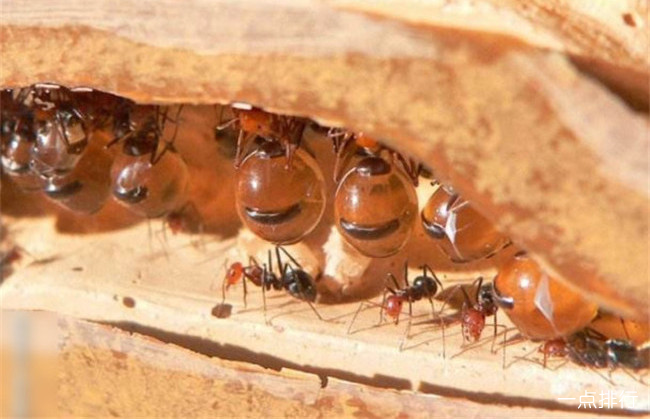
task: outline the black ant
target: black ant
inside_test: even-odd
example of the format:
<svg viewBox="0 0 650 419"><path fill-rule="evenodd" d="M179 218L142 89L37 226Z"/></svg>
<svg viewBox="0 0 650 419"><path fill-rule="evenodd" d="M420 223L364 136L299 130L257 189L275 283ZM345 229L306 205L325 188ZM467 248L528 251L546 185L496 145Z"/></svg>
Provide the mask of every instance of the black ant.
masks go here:
<svg viewBox="0 0 650 419"><path fill-rule="evenodd" d="M241 281L243 282L244 303L246 307L246 297L247 293L246 284L247 280L262 289L264 315L266 320L266 291L273 290L285 290L292 296L307 303L319 319L324 320L313 305L317 296L317 292L314 279L290 253L281 246L275 246L275 253L279 274L274 273L271 249L268 253L268 262L260 265L254 257L249 257L249 265L245 266L239 262L235 262L227 269L222 288L222 296L225 301L225 291L231 286ZM289 258L290 262L282 263L281 252Z"/></svg>
<svg viewBox="0 0 650 419"><path fill-rule="evenodd" d="M405 335L400 344L400 351L403 347L403 344L410 332L413 317L412 304L417 301L424 299L428 299L432 309L432 313L436 313L433 298L437 295L439 290L443 290L444 288L442 283L431 268L425 264L421 266L422 274L417 276L411 285L408 279L408 262L404 263L404 276L405 286L401 287L396 278L392 273L387 273L387 281L389 278L393 285L386 284L380 308L380 313L379 324L384 323L384 312L390 317L394 319L395 326L399 323L399 319L405 302L409 304L409 320ZM350 322L348 330L349 335L352 326L363 306L362 302ZM443 333L443 354L445 353L444 346L444 323L442 323Z"/></svg>

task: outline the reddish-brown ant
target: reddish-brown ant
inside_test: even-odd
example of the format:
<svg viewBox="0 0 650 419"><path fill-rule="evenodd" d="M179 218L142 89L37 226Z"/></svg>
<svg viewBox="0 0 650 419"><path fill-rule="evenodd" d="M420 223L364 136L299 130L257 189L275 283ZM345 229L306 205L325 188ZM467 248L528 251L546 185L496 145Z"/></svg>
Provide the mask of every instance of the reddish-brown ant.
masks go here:
<svg viewBox="0 0 650 419"><path fill-rule="evenodd" d="M490 257L511 243L509 239L497 231L493 224L471 207L470 203L445 186L440 186L431 196L421 213L421 219L424 229L428 234L450 258L453 262L460 263L470 262L478 259Z"/></svg>
<svg viewBox="0 0 650 419"><path fill-rule="evenodd" d="M425 264L421 266L422 274L417 276L410 285L408 278L408 262L404 263L404 280L405 284L402 288L392 273L387 274L386 281L390 280L392 284L386 283L380 308L379 324L384 323L384 313L394 320L395 325L399 324L399 320L405 303L409 306L408 314L409 314L408 324L403 338L400 343L400 350L402 350L404 342L409 336L412 323L413 313L412 307L413 303L427 298L432 308L432 314L436 314L433 299L443 287L442 283L431 268ZM347 333L351 334L351 329L355 321L364 305L363 301L349 322ZM442 323L443 332L443 356L445 352L444 343L444 323Z"/></svg>
<svg viewBox="0 0 650 419"><path fill-rule="evenodd" d="M567 336L583 328L593 320L597 313L597 305L588 301L580 294L544 272L540 265L532 259L524 252L518 252L513 258L502 265L493 284L495 302L507 315L523 335L533 340L550 340Z"/></svg>
<svg viewBox="0 0 650 419"><path fill-rule="evenodd" d="M334 140L337 156L335 179L339 178L339 167L348 165L340 163L349 160L349 149L353 144L361 156L340 180L335 195L335 223L338 230L348 243L364 255L372 257L386 257L394 254L403 248L411 234L417 211L417 199L412 179L417 179L417 174L410 175L403 164L403 170L398 170L394 163L396 153L362 134L351 134L345 131L330 130L330 135ZM389 153L393 157L386 159L381 154Z"/></svg>
<svg viewBox="0 0 650 419"><path fill-rule="evenodd" d="M244 305L246 306L246 298L247 292L246 281L250 281L256 286L261 287L263 300L263 307L265 319L267 310L266 301L266 291L273 290L285 290L293 297L306 302L314 312L318 318L323 320L313 304L318 296L314 279L290 253L281 246L275 246L275 253L279 274L274 273L271 250L268 251L268 262L260 265L254 257L249 257L249 265L245 266L240 262L233 262L226 271L222 287L222 296L225 302L225 294L228 289L239 282L243 282ZM289 262L282 262L281 252L289 258Z"/></svg>

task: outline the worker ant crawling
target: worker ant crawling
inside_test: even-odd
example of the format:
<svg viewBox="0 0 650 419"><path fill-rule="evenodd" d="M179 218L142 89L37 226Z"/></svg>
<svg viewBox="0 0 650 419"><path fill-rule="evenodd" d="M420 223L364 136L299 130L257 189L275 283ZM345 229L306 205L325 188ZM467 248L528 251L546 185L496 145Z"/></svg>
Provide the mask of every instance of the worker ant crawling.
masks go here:
<svg viewBox="0 0 650 419"><path fill-rule="evenodd" d="M263 306L265 321L269 323L266 317L267 306L266 301L266 292L272 290L284 290L296 299L306 302L320 320L324 320L313 305L317 296L317 291L314 279L290 253L283 246L275 246L275 255L278 272L274 271L272 251L268 250L266 263L260 264L253 256L249 256L248 265L244 266L241 262L234 262L228 268L222 286L222 296L224 302L226 291L232 286L242 281L243 287L243 296L244 306L246 306L247 286L248 281L262 290ZM288 263L282 260L282 254L289 259Z"/></svg>
<svg viewBox="0 0 650 419"><path fill-rule="evenodd" d="M492 343L492 352L494 352L494 346L499 328L503 328L503 364L505 367L505 358L506 338L507 326L498 323L497 316L498 307L495 298L492 282L484 283L483 277L478 277L469 287L476 290L475 295L471 298L464 285L459 285L446 299L440 312L441 314L447 304L456 293L461 290L464 299L460 315L461 325L463 340L463 346L477 342L481 336L486 324L486 318L493 315L493 325L494 333Z"/></svg>
<svg viewBox="0 0 650 419"><path fill-rule="evenodd" d="M408 262L404 263L404 286L400 286L396 278L392 273L388 273L386 278L387 282L380 307L380 314L378 326L385 322L384 313L392 318L395 325L399 324L399 320L403 309L404 303L408 303L409 308L408 313L408 323L403 337L400 341L400 350L404 350L404 344L409 338L412 325L413 313L412 304L423 299L428 299L431 306L432 314L437 317L433 300L438 293L444 289L443 285L435 273L429 266L425 264L421 266L422 274L417 276L411 285L408 279ZM350 334L352 326L364 305L363 301L355 313L348 326L348 334ZM446 354L445 347L445 327L444 322L440 322L442 326L443 350L443 358Z"/></svg>
<svg viewBox="0 0 650 419"><path fill-rule="evenodd" d="M646 345L637 346L629 339L612 339L589 327L570 336L547 341L538 347L538 351L543 354L543 367L547 367L548 359L552 357L565 358L578 365L585 366L593 370L608 368L610 377L607 381L611 382L611 372L616 369L620 369L634 379L638 379L629 370L636 371L650 368L650 347Z"/></svg>

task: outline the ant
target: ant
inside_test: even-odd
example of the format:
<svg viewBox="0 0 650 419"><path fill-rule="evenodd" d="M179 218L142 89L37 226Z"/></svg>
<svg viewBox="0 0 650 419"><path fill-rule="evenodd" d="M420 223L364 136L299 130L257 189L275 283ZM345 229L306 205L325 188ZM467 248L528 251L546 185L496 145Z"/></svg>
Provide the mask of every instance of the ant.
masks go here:
<svg viewBox="0 0 650 419"><path fill-rule="evenodd" d="M240 262L235 262L227 269L222 288L222 297L225 302L225 294L229 287L243 281L244 306L246 306L246 297L247 293L246 280L250 281L256 286L261 287L265 320L267 324L266 315L267 308L266 301L266 292L272 289L278 291L284 289L293 297L307 303L319 319L324 320L313 305L317 296L317 292L314 279L290 253L283 246L275 246L275 253L279 274L274 273L271 249L268 253L268 262L260 265L254 257L249 256L249 263L246 267ZM281 253L285 255L291 262L283 263Z"/></svg>
<svg viewBox="0 0 650 419"><path fill-rule="evenodd" d="M336 155L333 178L336 184L340 181L341 167L346 166L349 159L355 154L363 156L379 156L382 151L387 151L390 155L393 161L399 164L407 175L416 188L418 184L419 177L423 170L423 166L417 163L412 159L406 158L400 153L376 140L376 139L361 131L355 132L343 128L333 127L328 130L327 135L332 141L334 151Z"/></svg>
<svg viewBox="0 0 650 419"><path fill-rule="evenodd" d="M476 342L480 339L486 324L486 318L492 315L494 320L493 327L494 331L493 342L493 346L497 335L497 328L504 328L503 357L503 363L505 366L505 358L506 326L498 324L497 319L498 306L495 300L495 296L492 283L484 283L484 278L479 276L469 287L477 290L473 298L471 298L464 285L460 285L454 292L447 297L440 312L444 311L444 307L447 303L460 288L464 298L463 304L461 310L461 327L463 339L463 347L467 344Z"/></svg>
<svg viewBox="0 0 650 419"><path fill-rule="evenodd" d="M449 187L440 185L432 194L421 212L421 222L425 231L436 243L443 252L455 263L465 263L484 258L489 258L511 244L510 240L499 232L492 223L475 210L470 204L456 193Z"/></svg>
<svg viewBox="0 0 650 419"><path fill-rule="evenodd" d="M396 161L407 161L398 153L362 133L354 133L338 128L331 128L329 134L337 154L333 179L339 183L334 196L335 223L338 231L345 239L347 243L366 256L373 257L387 257L396 253L405 246L412 232L417 212L417 198L414 186L419 175L419 170L410 170L405 163L401 164L403 170L397 170ZM348 164L352 155L362 155L352 166ZM341 178L340 173L342 167L349 168ZM391 159L384 158L385 151L392 155ZM355 146L354 153L350 147Z"/></svg>
<svg viewBox="0 0 650 419"><path fill-rule="evenodd" d="M412 304L425 298L429 300L432 309L432 313L436 313L433 298L437 295L438 291L444 289L443 285L432 269L427 264L421 265L422 274L417 276L411 285L408 279L408 262L404 263L404 280L405 284L402 288L396 278L392 273L388 273L386 279L392 281L392 286L386 283L380 307L380 312L379 325L385 321L384 313L393 319L395 325L399 325L399 320L403 307L404 303L408 303L409 309L409 320L405 334L400 343L400 350L402 350L404 341L408 338L411 329L413 313ZM355 321L364 304L362 302L350 322L348 329L348 334L350 334L351 328ZM443 357L445 352L444 345L444 322L442 323L443 333Z"/></svg>
<svg viewBox="0 0 650 419"><path fill-rule="evenodd" d="M223 123L223 106L216 131L220 131L230 127L240 131L237 140L237 148L234 165L238 170L244 158L244 151L255 137L259 136L271 141L279 141L284 145L286 161L286 168L290 168L293 154L300 145L305 128L307 124L307 120L303 118L274 114L244 103L233 103L230 108L235 117Z"/></svg>
<svg viewBox="0 0 650 419"><path fill-rule="evenodd" d="M543 354L543 367L547 368L547 361L549 357L566 358L578 365L594 369L609 368L610 378L602 377L611 382L611 372L617 368L622 368L625 373L636 379L628 370L636 371L650 367L650 347L642 345L637 346L628 339L611 339L591 328L586 328L568 337L558 338L544 342L537 350Z"/></svg>
<svg viewBox="0 0 650 419"><path fill-rule="evenodd" d="M494 300L492 288L492 283L483 284L483 278L479 277L471 286L476 288L476 294L474 300L471 300L464 286L460 287L465 299L463 304L461 313L463 337L464 341L475 342L479 340L486 323L486 317L493 316L494 322L494 332L495 338L497 333L497 312L498 308Z"/></svg>
<svg viewBox="0 0 650 419"><path fill-rule="evenodd" d="M122 152L114 161L111 168L112 188L114 197L133 212L148 218L155 218L167 215L181 206L188 186L189 172L186 164L175 148L174 144L178 131L180 114L183 106L178 107L175 119L168 117L169 108L157 106L138 106L127 100L123 100L121 105L117 107L114 122L114 130L115 138L104 147L108 148L122 141ZM166 121L175 122L174 132L170 140L162 140ZM165 143L159 152L161 142Z"/></svg>

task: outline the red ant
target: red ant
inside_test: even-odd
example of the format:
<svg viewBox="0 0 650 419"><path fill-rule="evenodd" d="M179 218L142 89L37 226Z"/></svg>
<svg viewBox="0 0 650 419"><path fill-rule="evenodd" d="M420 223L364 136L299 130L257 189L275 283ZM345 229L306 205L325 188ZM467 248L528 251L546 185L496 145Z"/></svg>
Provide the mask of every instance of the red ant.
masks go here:
<svg viewBox="0 0 650 419"><path fill-rule="evenodd" d="M268 262L260 265L254 257L249 256L249 265L245 266L240 262L234 262L228 267L222 286L222 297L225 302L225 292L233 285L243 281L243 292L244 306L246 306L246 298L247 292L246 283L247 279L262 290L264 316L266 320L266 290L280 290L284 289L292 296L307 303L319 319L323 320L313 305L317 295L317 291L313 277L303 269L301 264L285 249L281 246L276 246L275 251L279 275L274 272L271 250L268 251ZM280 252L284 253L291 261L283 264Z"/></svg>
<svg viewBox="0 0 650 419"><path fill-rule="evenodd" d="M302 118L280 115L267 112L244 103L233 103L231 107L234 118L222 124L222 114L216 131L231 127L239 131L235 161L235 168L239 168L243 160L244 151L253 139L258 136L273 141L280 141L284 146L287 163L286 168L290 167L293 154L300 145L306 124L306 120Z"/></svg>
<svg viewBox="0 0 650 419"><path fill-rule="evenodd" d="M403 347L403 344L410 332L413 317L412 304L425 298L429 300L432 309L432 313L436 313L433 300L439 290L443 290L443 285L434 272L429 266L425 264L421 266L422 274L416 277L411 285L408 279L408 262L404 263L404 276L405 286L401 287L396 278L392 273L387 273L387 278L391 281L393 286L386 284L380 308L380 313L379 324L384 323L384 312L394 320L395 325L399 324L399 319L405 302L409 304L409 320L404 337L400 344L400 351ZM351 333L351 328L364 304L362 302L350 322L348 329L348 334ZM445 352L444 345L444 322L443 325L443 357Z"/></svg>
<svg viewBox="0 0 650 419"><path fill-rule="evenodd" d="M479 341L486 324L486 317L493 316L494 321L493 326L494 330L493 345L497 335L497 328L504 328L503 355L503 363L505 366L505 360L506 326L498 324L497 319L497 315L498 307L495 300L495 296L492 283L483 283L484 279L480 277L471 284L471 288L476 288L476 293L473 299L469 295L464 285L461 285L447 297L440 312L444 311L444 307L447 303L459 289L463 293L464 301L461 310L461 326L463 338L463 345Z"/></svg>

